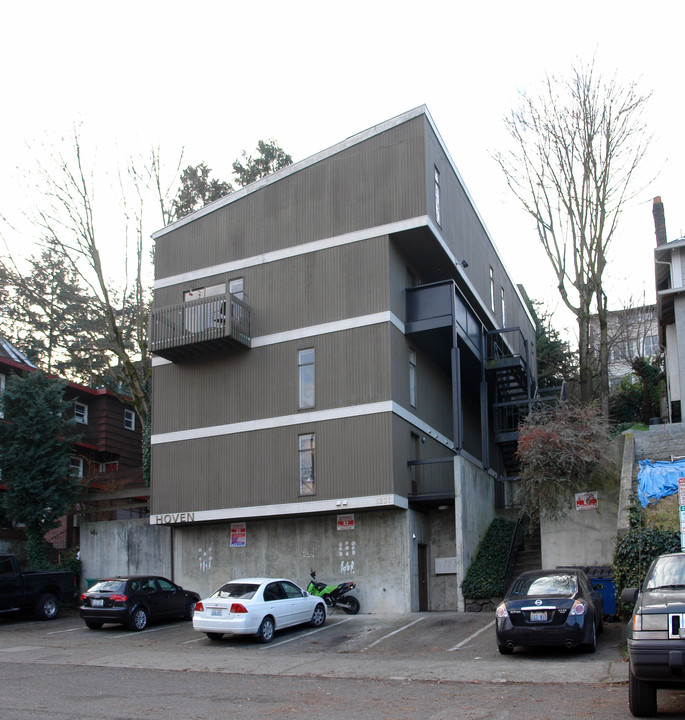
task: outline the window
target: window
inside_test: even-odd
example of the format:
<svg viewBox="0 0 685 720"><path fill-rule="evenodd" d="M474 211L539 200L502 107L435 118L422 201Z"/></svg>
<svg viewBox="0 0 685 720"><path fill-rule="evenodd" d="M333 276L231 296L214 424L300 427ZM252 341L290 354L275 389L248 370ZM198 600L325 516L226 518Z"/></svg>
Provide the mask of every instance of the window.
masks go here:
<svg viewBox="0 0 685 720"><path fill-rule="evenodd" d="M495 288L494 271L491 265L489 269L490 287L490 307L493 312L495 311Z"/></svg>
<svg viewBox="0 0 685 720"><path fill-rule="evenodd" d="M505 288L501 287L501 305L502 323L502 327L505 328L506 326L506 315L505 294L504 289Z"/></svg>
<svg viewBox="0 0 685 720"><path fill-rule="evenodd" d="M136 425L136 418L135 411L128 409L124 409L124 425L125 429L133 431Z"/></svg>
<svg viewBox="0 0 685 720"><path fill-rule="evenodd" d="M5 389L6 380L6 376L4 374L0 374L0 418L4 418L4 413L2 409L2 403L1 399Z"/></svg>
<svg viewBox="0 0 685 720"><path fill-rule="evenodd" d="M237 278L229 281L229 293L235 296L237 299L242 300L244 299L244 291L243 278Z"/></svg>
<svg viewBox="0 0 685 720"><path fill-rule="evenodd" d="M299 496L316 495L315 484L315 471L314 466L315 444L315 436L312 432L311 434L299 435Z"/></svg>
<svg viewBox="0 0 685 720"><path fill-rule="evenodd" d="M298 351L299 396L299 408L304 409L313 408L315 405L315 350L311 348Z"/></svg>
<svg viewBox="0 0 685 720"><path fill-rule="evenodd" d="M440 175L439 171L436 166L434 169L434 186L435 206L435 210L436 222L441 226L441 208L440 185Z"/></svg>
<svg viewBox="0 0 685 720"><path fill-rule="evenodd" d="M416 407L416 354L415 350L410 350L409 357L409 402L412 407Z"/></svg>
<svg viewBox="0 0 685 720"><path fill-rule="evenodd" d="M83 458L73 456L69 458L70 471L74 477L83 478Z"/></svg>
<svg viewBox="0 0 685 720"><path fill-rule="evenodd" d="M118 461L110 461L106 462L100 463L100 472L103 473L115 472L118 471Z"/></svg>
<svg viewBox="0 0 685 720"><path fill-rule="evenodd" d="M227 285L222 284L192 289L183 293L183 303L189 303L206 298L216 297L216 300L208 300L204 303L196 303L184 308L184 326L186 332L195 333L225 325L225 300L219 296L225 295Z"/></svg>
<svg viewBox="0 0 685 720"><path fill-rule="evenodd" d="M86 404L75 402L74 405L74 417L77 422L83 424L88 424L88 407Z"/></svg>

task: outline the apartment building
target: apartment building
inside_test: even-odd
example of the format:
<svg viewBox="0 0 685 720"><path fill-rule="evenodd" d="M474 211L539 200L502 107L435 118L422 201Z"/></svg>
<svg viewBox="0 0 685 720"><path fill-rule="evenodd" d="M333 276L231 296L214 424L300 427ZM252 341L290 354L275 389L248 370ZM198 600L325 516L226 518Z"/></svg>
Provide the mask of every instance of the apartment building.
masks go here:
<svg viewBox="0 0 685 720"><path fill-rule="evenodd" d="M305 584L312 568L326 581L356 580L364 612L464 609L459 586L485 531L508 495L501 489L515 474L516 426L535 391L535 326L425 105L371 128L219 200L155 233L155 297L150 320L153 378L151 524L170 527L175 580L206 592L233 577L283 575Z"/></svg>

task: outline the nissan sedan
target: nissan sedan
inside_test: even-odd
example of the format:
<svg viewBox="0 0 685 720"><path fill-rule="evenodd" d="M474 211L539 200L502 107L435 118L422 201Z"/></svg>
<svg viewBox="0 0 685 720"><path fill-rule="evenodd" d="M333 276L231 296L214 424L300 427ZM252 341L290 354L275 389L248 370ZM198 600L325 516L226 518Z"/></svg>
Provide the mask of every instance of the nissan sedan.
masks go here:
<svg viewBox="0 0 685 720"><path fill-rule="evenodd" d="M193 619L193 629L205 633L210 640L220 640L225 633L249 635L254 635L263 643L271 642L276 630L305 623L317 628L326 621L326 606L321 598L310 594L290 580L274 578L247 578L232 581L223 585L210 596L196 604Z"/></svg>
<svg viewBox="0 0 685 720"><path fill-rule="evenodd" d="M594 589L588 577L583 571L575 569L555 569L524 572L512 583L503 600L496 609L496 636L499 653L511 654L516 646L552 646L579 647L588 653L596 650L597 634L603 630L603 609L601 593Z"/></svg>

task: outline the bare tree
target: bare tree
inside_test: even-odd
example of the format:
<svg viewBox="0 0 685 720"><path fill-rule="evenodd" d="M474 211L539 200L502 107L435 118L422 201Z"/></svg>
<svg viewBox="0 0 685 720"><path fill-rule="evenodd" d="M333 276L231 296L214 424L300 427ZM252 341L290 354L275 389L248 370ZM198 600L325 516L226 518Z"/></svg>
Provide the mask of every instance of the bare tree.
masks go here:
<svg viewBox="0 0 685 720"><path fill-rule="evenodd" d="M78 130L75 129L70 145L65 152L55 152L47 162L39 165L39 188L43 199L32 219L45 243L67 272L77 279L88 307L83 309L83 315L95 320L83 328L91 344L93 354L103 354L110 359L107 369L94 378L134 408L145 427L150 417L150 356L148 348L147 327L151 289L149 254L144 247L148 234L144 229L145 199L150 191L154 192L161 211L160 223L167 223L171 217L171 198L177 183L177 176L170 181L164 181L159 149L153 150L149 159L138 162L128 161L125 173L119 175L120 215L113 220L96 222L94 171L88 169ZM107 245L110 253L115 246L114 260L104 261L101 253ZM75 348L70 345L65 351L72 352Z"/></svg>
<svg viewBox="0 0 685 720"><path fill-rule="evenodd" d="M650 141L641 115L650 96L639 94L635 83L620 85L615 78L607 79L596 73L593 63L573 68L569 80L546 75L541 91L535 97L522 92L522 106L504 121L514 144L511 151L497 154L496 158L504 172L509 186L536 223L539 237L554 271L562 301L574 314L578 322L580 387L582 401L593 399L593 363L590 321L593 304L599 317L600 338L599 349L600 381L599 397L603 415L608 416L608 307L604 284L608 248L615 233L622 208L632 196L634 175Z"/></svg>

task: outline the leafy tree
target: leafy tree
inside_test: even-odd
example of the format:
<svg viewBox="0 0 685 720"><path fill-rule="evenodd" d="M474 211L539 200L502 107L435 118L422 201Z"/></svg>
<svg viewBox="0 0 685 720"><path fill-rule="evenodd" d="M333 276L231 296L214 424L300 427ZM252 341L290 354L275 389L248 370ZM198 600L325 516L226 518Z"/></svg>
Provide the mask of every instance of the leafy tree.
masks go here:
<svg viewBox="0 0 685 720"><path fill-rule="evenodd" d="M641 411L642 421L646 423L652 418L660 416L660 398L662 394L665 380L665 375L663 367L663 359L660 354L649 358L635 357L631 364L634 372L641 381L642 389L642 398Z"/></svg>
<svg viewBox="0 0 685 720"><path fill-rule="evenodd" d="M0 402L4 415L4 422L0 423L0 466L3 482L8 488L1 499L7 514L26 526L28 562L32 569L49 568L44 534L57 525L59 519L68 511L80 492L81 482L71 474L69 461L70 441L76 439L72 432L73 420L66 419L65 412L70 405L63 400L64 384L49 378L37 370L24 376L10 376Z"/></svg>
<svg viewBox="0 0 685 720"><path fill-rule="evenodd" d="M242 156L244 164L237 159L233 164L233 170L239 186L245 186L257 180L292 164L292 157L284 152L277 144L274 139L266 141L259 140L257 146L257 154L254 158L243 151Z"/></svg>
<svg viewBox="0 0 685 720"><path fill-rule="evenodd" d="M181 175L181 187L172 205L174 219L178 219L232 192L234 188L230 183L210 178L211 169L203 162L195 166L188 165ZM284 152L274 140L265 141L259 140L257 146L257 153L255 157L249 156L243 150L242 155L243 162L235 160L232 167L239 187L245 186L292 163L292 157Z"/></svg>
<svg viewBox="0 0 685 720"><path fill-rule="evenodd" d="M228 183L210 178L211 169L203 162L196 166L188 165L181 174L181 187L177 196L173 203L173 214L175 219L180 218L232 192L234 188Z"/></svg>
<svg viewBox="0 0 685 720"><path fill-rule="evenodd" d="M542 302L530 300L523 287L518 287L535 323L536 335L536 349L538 372L538 385L541 389L558 387L564 382L576 376L577 370L577 365L574 354L567 341L563 340L559 331L552 324L552 314L545 309Z"/></svg>
<svg viewBox="0 0 685 720"><path fill-rule="evenodd" d="M642 117L649 95L640 95L634 83L621 86L614 78L607 79L598 74L592 63L583 67L574 67L569 80L547 75L538 96L522 93L522 107L512 112L505 122L514 146L511 151L496 156L511 189L536 224L539 238L553 269L562 301L577 317L579 342L578 353L581 400L587 403L594 398L593 365L590 319L594 303L599 319L600 406L604 415L608 417L608 306L604 288L604 273L607 266L607 252L624 205L632 196L633 177L649 143Z"/></svg>
<svg viewBox="0 0 685 720"><path fill-rule="evenodd" d="M533 521L542 516L551 518L560 517L570 506L572 493L600 489L615 479L615 471L609 451L609 433L608 424L597 407L590 405L564 403L531 412L520 426L517 452L522 468L519 486L519 497L522 514L528 514Z"/></svg>
<svg viewBox="0 0 685 720"><path fill-rule="evenodd" d="M610 420L618 425L632 424L638 422L642 419L643 386L641 380L633 381L633 376L622 379L610 396Z"/></svg>
<svg viewBox="0 0 685 720"><path fill-rule="evenodd" d="M107 372L109 364L104 353L98 351L98 344L94 345L94 338L107 334L94 310L93 299L83 288L78 276L68 264L54 242L48 241L43 244L40 254L29 258L26 271L21 272L10 257L0 260L0 280L5 289L5 301L0 308L0 329L29 359L50 374L56 374L88 385L92 378Z"/></svg>

